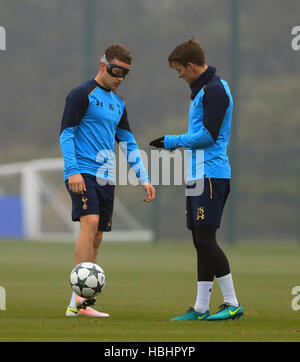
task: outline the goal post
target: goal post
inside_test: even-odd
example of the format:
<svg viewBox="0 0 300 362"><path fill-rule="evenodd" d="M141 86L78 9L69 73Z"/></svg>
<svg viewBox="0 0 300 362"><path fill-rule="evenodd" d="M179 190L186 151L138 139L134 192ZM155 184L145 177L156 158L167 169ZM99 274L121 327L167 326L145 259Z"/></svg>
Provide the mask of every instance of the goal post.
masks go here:
<svg viewBox="0 0 300 362"><path fill-rule="evenodd" d="M21 213L23 235L24 239L45 240L49 240L74 241L80 229L80 223L71 221L71 201L64 185L63 178L63 172L64 162L62 158L52 158L50 159L42 159L16 163L0 165L0 201L10 203L7 200L7 195L18 195L20 199L21 210L18 211ZM104 240L127 241L149 241L153 240L153 231L144 227L120 200L115 199L114 214L124 227L118 229L118 225L112 232L104 233ZM1 234L1 227L0 229L0 239L6 236Z"/></svg>

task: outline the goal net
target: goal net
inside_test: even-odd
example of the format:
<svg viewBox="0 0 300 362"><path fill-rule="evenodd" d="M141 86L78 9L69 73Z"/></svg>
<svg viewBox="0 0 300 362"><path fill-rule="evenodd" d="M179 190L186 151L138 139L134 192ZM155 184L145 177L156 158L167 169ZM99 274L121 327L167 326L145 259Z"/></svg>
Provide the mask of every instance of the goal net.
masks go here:
<svg viewBox="0 0 300 362"><path fill-rule="evenodd" d="M19 238L41 240L66 240L74 241L78 234L80 226L80 222L73 222L71 219L71 201L63 181L63 167L64 163L62 158L55 158L53 159L42 159L19 163L0 165L0 238ZM133 215L125 204L116 198L114 205L114 214L113 219L118 220L113 225L113 232L104 233L104 239L108 240L125 241L149 241L153 239L153 233L151 229L146 227Z"/></svg>

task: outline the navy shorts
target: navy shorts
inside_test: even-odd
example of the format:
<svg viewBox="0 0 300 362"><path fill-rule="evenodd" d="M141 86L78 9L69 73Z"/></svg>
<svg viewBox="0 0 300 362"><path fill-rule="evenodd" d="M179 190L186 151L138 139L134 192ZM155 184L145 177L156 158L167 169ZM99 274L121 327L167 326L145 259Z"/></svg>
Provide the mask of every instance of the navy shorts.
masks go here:
<svg viewBox="0 0 300 362"><path fill-rule="evenodd" d="M114 192L115 186L111 184L107 184L103 185L98 184L96 176L91 175L89 174L83 173L81 174L84 179L86 187L86 191L83 195L79 195L72 192L69 187L68 180L65 180L65 184L68 191L71 197L72 203L72 221L80 221L80 217L86 215L95 214L99 215L99 220L98 231L111 231L114 199Z"/></svg>
<svg viewBox="0 0 300 362"><path fill-rule="evenodd" d="M204 178L204 186L203 193L198 196L186 196L186 208L187 224L187 228L191 230L192 228L203 225L209 225L213 226L220 227L223 210L228 196L230 191L230 179L214 178Z"/></svg>

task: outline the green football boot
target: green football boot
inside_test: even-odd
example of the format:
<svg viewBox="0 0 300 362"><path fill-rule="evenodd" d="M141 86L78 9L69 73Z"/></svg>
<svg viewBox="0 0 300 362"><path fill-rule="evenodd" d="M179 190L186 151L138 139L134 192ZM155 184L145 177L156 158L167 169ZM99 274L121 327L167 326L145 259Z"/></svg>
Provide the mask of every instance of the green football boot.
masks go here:
<svg viewBox="0 0 300 362"><path fill-rule="evenodd" d="M185 314L182 315L174 318L169 319L172 321L181 321L196 320L200 321L201 320L208 320L206 319L210 316L209 311L207 311L204 313L200 313L196 311L195 310L193 307L190 307Z"/></svg>
<svg viewBox="0 0 300 362"><path fill-rule="evenodd" d="M225 303L220 306L219 307L219 311L215 314L212 315L207 318L207 321L226 320L231 319L237 319L242 317L244 313L242 306L240 305L237 307L233 306L228 303Z"/></svg>

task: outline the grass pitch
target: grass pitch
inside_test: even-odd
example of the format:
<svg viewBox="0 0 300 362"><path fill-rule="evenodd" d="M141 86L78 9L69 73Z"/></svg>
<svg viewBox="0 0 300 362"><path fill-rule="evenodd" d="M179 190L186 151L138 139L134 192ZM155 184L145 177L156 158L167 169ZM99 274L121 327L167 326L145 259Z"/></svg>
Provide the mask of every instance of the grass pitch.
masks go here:
<svg viewBox="0 0 300 362"><path fill-rule="evenodd" d="M97 299L96 309L110 313L110 319L83 318L66 318L65 313L71 294L68 278L73 266L73 253L74 245L69 243L57 243L13 241L0 241L0 285L6 289L6 310L0 310L0 341L77 341L128 342L132 341L165 342L240 341L300 341L300 310L296 311L292 309L291 302L294 297L291 293L292 288L300 284L300 246L293 244L241 244L233 246L221 245L229 259L238 298L246 312L242 320L217 322L170 322L170 318L181 314L190 306L194 305L196 294L196 256L192 242L155 244L103 242L98 262L106 271L107 283L101 295ZM211 299L211 313L215 312L223 301L218 284L215 281Z"/></svg>

